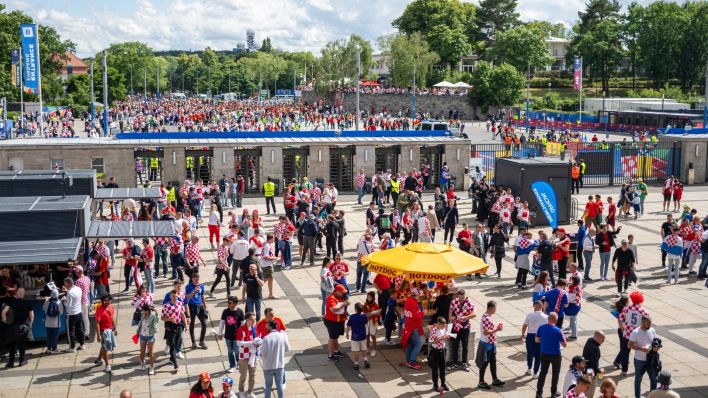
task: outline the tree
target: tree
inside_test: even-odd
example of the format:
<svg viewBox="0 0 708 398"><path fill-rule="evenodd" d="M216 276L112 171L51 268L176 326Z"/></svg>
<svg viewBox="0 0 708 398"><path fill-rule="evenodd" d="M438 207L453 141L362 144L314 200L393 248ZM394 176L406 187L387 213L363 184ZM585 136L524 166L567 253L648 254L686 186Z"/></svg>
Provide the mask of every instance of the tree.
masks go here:
<svg viewBox="0 0 708 398"><path fill-rule="evenodd" d="M566 34L567 29L565 24L561 23L557 23L553 24L547 21L539 20L535 20L524 24L528 27L535 29L544 34L544 39L549 37L564 38L566 37L567 33Z"/></svg>
<svg viewBox="0 0 708 398"><path fill-rule="evenodd" d="M638 41L641 63L657 89L661 88L671 77L675 76L679 67L686 67L679 62L684 44L684 37L683 33L689 23L690 18L686 10L677 4L663 1L658 1L647 6L644 12L644 18L640 26ZM691 43L691 45L700 45L700 43Z"/></svg>
<svg viewBox="0 0 708 398"><path fill-rule="evenodd" d="M622 34L625 47L627 48L630 60L630 66L632 74L632 89L636 92L636 81L638 58L639 53L638 38L639 33L644 16L644 7L633 1L628 7L627 12L624 16L622 27Z"/></svg>
<svg viewBox="0 0 708 398"><path fill-rule="evenodd" d="M398 34L386 36L379 39L379 47L388 58L386 62L389 69L393 85L400 87L407 87L412 86L412 79L414 68L416 72L416 85L419 87L426 87L426 77L433 65L439 61L439 57L435 52L430 49L428 44L420 33L415 32L409 36Z"/></svg>
<svg viewBox="0 0 708 398"><path fill-rule="evenodd" d="M479 106L483 112L487 112L490 106L505 106L514 104L520 98L525 79L523 75L511 65L504 63L497 66L492 66L489 62L481 61L473 71L470 80L470 84L474 86L468 95L469 102L474 106Z"/></svg>
<svg viewBox="0 0 708 398"><path fill-rule="evenodd" d="M489 57L497 62L505 62L513 66L520 71L525 71L529 65L533 68L541 68L551 64L554 60L549 56L547 46L545 42L546 37L546 33L536 28L530 27L526 25L522 25L505 31L497 32L496 38L488 52Z"/></svg>
<svg viewBox="0 0 708 398"><path fill-rule="evenodd" d="M347 81L354 81L356 76L356 54L360 49L360 75L365 76L368 72L372 64L372 56L373 50L370 43L360 36L354 34L347 40L340 40L329 42L321 51L322 55L320 64L321 66L322 79L326 82L334 83L335 86L343 86Z"/></svg>
<svg viewBox="0 0 708 398"><path fill-rule="evenodd" d="M603 91L607 91L609 87L609 78L612 70L619 62L623 56L623 52L621 40L620 7L618 0L588 0L585 12L579 12L579 22L574 26L569 50L566 55L568 64L572 64L573 57L578 55L583 57L584 69L590 68L592 77L598 76L602 83Z"/></svg>
<svg viewBox="0 0 708 398"><path fill-rule="evenodd" d="M702 86L705 82L705 70L708 59L708 2L686 2L683 6L687 13L688 23L685 27L683 36L681 53L679 61L678 76L683 91L687 93L695 86Z"/></svg>
<svg viewBox="0 0 708 398"><path fill-rule="evenodd" d="M475 19L475 7L469 3L463 3L458 0L415 0L407 5L402 15L393 21L392 25L406 35L410 35L416 32L420 33L439 56L442 61L448 64L458 63L460 57L469 54L471 50L471 34L476 30Z"/></svg>
<svg viewBox="0 0 708 398"><path fill-rule="evenodd" d="M274 50L273 49L271 42L271 39L268 37L266 37L262 42L262 47L261 45L260 51L268 53L270 53Z"/></svg>
<svg viewBox="0 0 708 398"><path fill-rule="evenodd" d="M515 26L519 25L519 15L516 11L517 5L517 0L481 0L477 12L477 19L479 22L479 30L477 39L483 42L487 47L499 32L503 32Z"/></svg>

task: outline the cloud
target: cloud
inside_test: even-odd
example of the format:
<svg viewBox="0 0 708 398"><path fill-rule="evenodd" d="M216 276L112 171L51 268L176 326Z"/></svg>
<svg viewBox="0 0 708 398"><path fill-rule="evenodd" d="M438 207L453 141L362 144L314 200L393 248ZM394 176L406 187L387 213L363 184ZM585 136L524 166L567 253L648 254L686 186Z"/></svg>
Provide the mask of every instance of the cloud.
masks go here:
<svg viewBox="0 0 708 398"><path fill-rule="evenodd" d="M198 50L208 46L217 50L227 50L236 47L237 43L245 41L246 29L255 30L257 45L266 37L270 37L274 46L286 50L309 50L317 54L328 41L346 38L354 32L372 41L375 46L376 37L393 31L391 21L401 15L409 0L137 0L111 1L107 0L8 0L8 9L21 9L41 23L54 26L63 38L76 42L78 56L90 56L112 44L125 41L143 41L155 50ZM584 8L584 0L524 0L519 3L518 10L523 20L543 19L552 22L563 22L569 26L576 20L578 11ZM628 4L630 0L621 0L622 5ZM651 0L639 0L646 5Z"/></svg>

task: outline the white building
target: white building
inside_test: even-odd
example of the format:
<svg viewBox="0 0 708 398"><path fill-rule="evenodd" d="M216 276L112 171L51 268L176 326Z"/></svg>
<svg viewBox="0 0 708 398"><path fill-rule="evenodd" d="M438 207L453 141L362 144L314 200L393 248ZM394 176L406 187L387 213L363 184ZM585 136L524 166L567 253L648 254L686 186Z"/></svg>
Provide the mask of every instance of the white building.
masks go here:
<svg viewBox="0 0 708 398"><path fill-rule="evenodd" d="M563 38L550 37L545 40L549 54L554 62L550 65L546 66L545 70L566 70L566 65L565 58L570 42L570 40ZM461 57L461 58L458 64L458 70L462 72L469 72L473 71L477 64L482 59L477 54L471 54L473 55Z"/></svg>

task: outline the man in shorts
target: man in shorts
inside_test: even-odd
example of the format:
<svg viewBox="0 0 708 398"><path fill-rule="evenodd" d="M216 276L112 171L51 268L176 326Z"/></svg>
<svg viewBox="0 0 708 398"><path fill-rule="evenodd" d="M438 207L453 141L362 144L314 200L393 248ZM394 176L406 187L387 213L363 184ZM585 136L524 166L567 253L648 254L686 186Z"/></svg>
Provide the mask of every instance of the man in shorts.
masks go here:
<svg viewBox="0 0 708 398"><path fill-rule="evenodd" d="M116 340L117 332L115 329L115 313L114 308L111 303L112 299L111 295L106 295L101 298L101 303L97 308L95 312L95 319L99 330L96 334L96 339L101 345L99 356L94 363L97 365L101 365L103 360L105 363L105 372L110 373L112 371L108 361L108 351L113 352L116 346Z"/></svg>
<svg viewBox="0 0 708 398"><path fill-rule="evenodd" d="M340 352L338 338L344 334L344 328L347 317L346 310L349 304L345 296L347 292L346 288L342 284L337 284L334 290L327 299L325 311L324 322L327 329L329 338L327 347L328 353L328 360L333 361L337 361L345 355Z"/></svg>
<svg viewBox="0 0 708 398"><path fill-rule="evenodd" d="M266 242L263 246L262 250L262 254L260 258L260 264L269 292L268 299L277 299L278 297L273 295L273 276L274 264L277 258L274 254L274 234L268 234Z"/></svg>
<svg viewBox="0 0 708 398"><path fill-rule="evenodd" d="M363 313L363 305L360 303L355 303L355 314L350 316L346 324L346 330L345 334L346 338L351 339L351 349L354 355L354 369L358 372L360 368L359 361L360 353L364 352L364 364L367 370L370 366L367 355L368 355L367 346L367 337L368 333L367 328L368 319L367 315Z"/></svg>

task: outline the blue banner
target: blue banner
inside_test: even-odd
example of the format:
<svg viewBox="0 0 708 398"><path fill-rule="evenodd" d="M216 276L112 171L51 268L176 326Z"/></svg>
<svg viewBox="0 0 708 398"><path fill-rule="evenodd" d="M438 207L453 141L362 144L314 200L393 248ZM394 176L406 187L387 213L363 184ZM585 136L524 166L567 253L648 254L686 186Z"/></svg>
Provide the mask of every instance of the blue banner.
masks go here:
<svg viewBox="0 0 708 398"><path fill-rule="evenodd" d="M557 204L556 194L552 186L548 183L544 181L537 181L531 184L531 187L534 194L547 221L552 228L556 228L558 223Z"/></svg>
<svg viewBox="0 0 708 398"><path fill-rule="evenodd" d="M38 93L40 80L39 59L39 50L36 24L21 24L20 26L23 57L23 68L24 89L26 93Z"/></svg>

